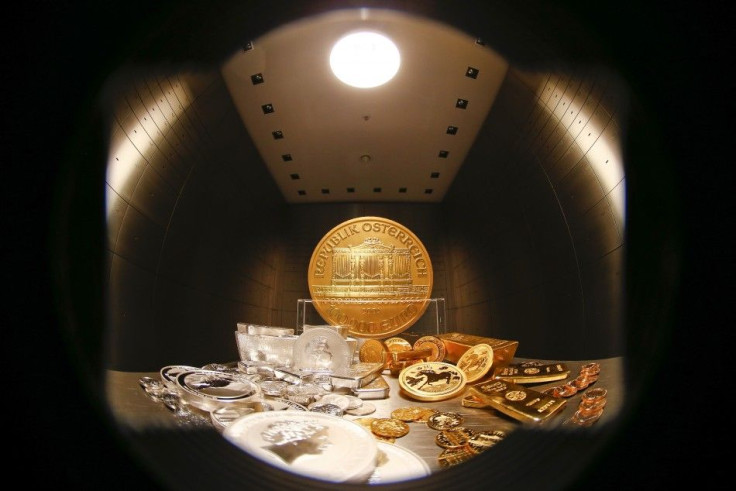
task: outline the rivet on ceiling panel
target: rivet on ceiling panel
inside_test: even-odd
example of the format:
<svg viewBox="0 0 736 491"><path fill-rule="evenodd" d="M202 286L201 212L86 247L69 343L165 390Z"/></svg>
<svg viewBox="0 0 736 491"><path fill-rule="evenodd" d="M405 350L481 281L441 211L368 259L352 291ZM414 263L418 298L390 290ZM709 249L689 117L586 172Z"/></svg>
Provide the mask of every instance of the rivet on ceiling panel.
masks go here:
<svg viewBox="0 0 736 491"><path fill-rule="evenodd" d="M250 41L246 43L243 48L243 51L249 51L253 49L253 45L252 41Z"/></svg>
<svg viewBox="0 0 736 491"><path fill-rule="evenodd" d="M355 192L355 188L353 187L349 187L345 190L349 193L353 193Z"/></svg>
<svg viewBox="0 0 736 491"><path fill-rule="evenodd" d="M441 150L438 155L440 159L441 158L447 158L449 154L449 151L445 150Z"/></svg>
<svg viewBox="0 0 736 491"><path fill-rule="evenodd" d="M264 81L263 75L260 73L259 73L251 76L251 80L253 85L255 85L263 83Z"/></svg>
<svg viewBox="0 0 736 491"><path fill-rule="evenodd" d="M376 193L380 193L382 190L383 189L379 187L375 187L374 189L373 187L373 192Z"/></svg>
<svg viewBox="0 0 736 491"><path fill-rule="evenodd" d="M403 187L399 188L398 192L401 193L405 193L407 192L407 188L406 187Z"/></svg>
<svg viewBox="0 0 736 491"><path fill-rule="evenodd" d="M266 104L261 106L264 114L266 114L273 113L275 109L274 108L272 104Z"/></svg>
<svg viewBox="0 0 736 491"><path fill-rule="evenodd" d="M296 180L300 179L300 178L299 174L295 173L289 175L292 180Z"/></svg>
<svg viewBox="0 0 736 491"><path fill-rule="evenodd" d="M447 129L446 133L450 135L456 135L458 130L459 129L455 126L448 126Z"/></svg>
<svg viewBox="0 0 736 491"><path fill-rule="evenodd" d="M322 188L321 191L322 194L329 194L330 192L330 190L326 188Z"/></svg>
<svg viewBox="0 0 736 491"><path fill-rule="evenodd" d="M434 179L439 178L440 174L439 172L432 172L430 176L430 177Z"/></svg>
<svg viewBox="0 0 736 491"><path fill-rule="evenodd" d="M466 76L470 78L477 79L477 77L479 72L478 68L468 67L466 71Z"/></svg>
<svg viewBox="0 0 736 491"><path fill-rule="evenodd" d="M282 130L272 131L272 135L274 139L283 139L284 137Z"/></svg>
<svg viewBox="0 0 736 491"><path fill-rule="evenodd" d="M293 159L291 154L284 154L281 156L283 161L286 162L292 161Z"/></svg>
<svg viewBox="0 0 736 491"><path fill-rule="evenodd" d="M468 101L464 99L457 99L456 104L456 108L465 109L466 109L468 105Z"/></svg>
<svg viewBox="0 0 736 491"><path fill-rule="evenodd" d="M433 190L434 189L428 188L430 189L425 189L425 194L432 194Z"/></svg>
<svg viewBox="0 0 736 491"><path fill-rule="evenodd" d="M306 191L304 190L298 190L298 195L302 196L306 195Z"/></svg>

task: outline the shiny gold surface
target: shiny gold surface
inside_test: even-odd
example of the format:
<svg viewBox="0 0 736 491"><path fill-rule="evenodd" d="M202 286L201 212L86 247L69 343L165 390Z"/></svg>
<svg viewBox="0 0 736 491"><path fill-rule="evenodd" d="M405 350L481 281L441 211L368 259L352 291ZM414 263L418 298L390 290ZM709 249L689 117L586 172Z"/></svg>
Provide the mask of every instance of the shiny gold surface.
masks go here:
<svg viewBox="0 0 736 491"><path fill-rule="evenodd" d="M566 403L566 399L558 399L522 385L500 380L496 380L474 385L468 387L467 393L474 396L487 405L523 423L543 423L564 407Z"/></svg>
<svg viewBox="0 0 736 491"><path fill-rule="evenodd" d="M481 343L472 347L465 352L457 362L457 366L465 373L468 383L477 381L487 374L492 366L494 355L493 349L489 344Z"/></svg>
<svg viewBox="0 0 736 491"><path fill-rule="evenodd" d="M386 346L382 341L374 339L368 339L364 341L359 350L359 358L361 362L387 364L388 360L388 350Z"/></svg>
<svg viewBox="0 0 736 491"><path fill-rule="evenodd" d="M508 365L513 359L519 344L518 341L499 339L467 334L459 332L450 332L437 335L443 342L446 348L446 361L453 363L457 363L462 355L472 346L483 343L491 346L494 352L493 366L498 367Z"/></svg>
<svg viewBox="0 0 736 491"><path fill-rule="evenodd" d="M371 424L371 431L381 437L398 438L402 437L409 433L410 429L409 425L400 420L392 418L376 418Z"/></svg>
<svg viewBox="0 0 736 491"><path fill-rule="evenodd" d="M438 401L451 398L459 394L465 386L466 380L464 372L454 365L441 362L416 363L404 369L399 373L399 384L406 395L413 399L421 401Z"/></svg>
<svg viewBox="0 0 736 491"><path fill-rule="evenodd" d="M569 376L570 372L566 364L562 363L545 364L538 362L533 361L521 363L512 363L505 367L501 367L494 369L493 378L521 384L530 383L541 383L565 379Z"/></svg>
<svg viewBox="0 0 736 491"><path fill-rule="evenodd" d="M421 337L414 342L413 347L414 350L427 349L427 348L431 349L432 353L431 357L426 361L443 361L446 353L446 349L442 340L435 336L428 335Z"/></svg>
<svg viewBox="0 0 736 491"><path fill-rule="evenodd" d="M379 217L360 217L343 222L328 232L314 249L308 269L308 283L311 299L316 310L330 324L347 326L351 335L360 338L386 338L402 332L412 326L425 313L432 290L433 272L430 258L422 242L408 229L395 221Z"/></svg>

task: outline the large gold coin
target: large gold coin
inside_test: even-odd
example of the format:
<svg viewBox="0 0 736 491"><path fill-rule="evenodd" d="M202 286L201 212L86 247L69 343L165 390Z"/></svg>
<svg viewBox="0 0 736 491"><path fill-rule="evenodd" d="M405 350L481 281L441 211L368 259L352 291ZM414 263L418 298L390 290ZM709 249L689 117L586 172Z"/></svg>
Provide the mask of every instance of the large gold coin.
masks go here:
<svg viewBox="0 0 736 491"><path fill-rule="evenodd" d="M401 224L385 218L369 216L352 219L340 224L328 232L314 249L308 269L308 284L313 306L328 324L348 326L350 335L362 338L385 338L401 333L413 325L425 313L432 290L433 272L430 258L421 241L409 230Z"/></svg>

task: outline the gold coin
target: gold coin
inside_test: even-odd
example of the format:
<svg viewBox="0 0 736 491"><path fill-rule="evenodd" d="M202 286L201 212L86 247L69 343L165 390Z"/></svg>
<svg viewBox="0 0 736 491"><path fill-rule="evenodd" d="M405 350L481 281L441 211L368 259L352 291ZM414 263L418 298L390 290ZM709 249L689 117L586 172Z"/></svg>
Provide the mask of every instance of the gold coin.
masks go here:
<svg viewBox="0 0 736 491"><path fill-rule="evenodd" d="M464 418L459 413L453 412L443 412L439 411L430 417L427 422L427 426L431 428L439 431L451 429L459 426L464 422Z"/></svg>
<svg viewBox="0 0 736 491"><path fill-rule="evenodd" d="M375 339L365 339L359 350L359 358L361 362L370 363L379 363L388 364L388 350L386 346L382 341Z"/></svg>
<svg viewBox="0 0 736 491"><path fill-rule="evenodd" d="M435 443L439 446L445 448L460 448L465 446L474 434L473 430L463 427L455 427L455 428L444 430L437 434L435 438Z"/></svg>
<svg viewBox="0 0 736 491"><path fill-rule="evenodd" d="M393 410L391 414L392 418L407 422L411 422L416 421L420 414L423 410L423 408L416 406L410 406L406 407L401 407Z"/></svg>
<svg viewBox="0 0 736 491"><path fill-rule="evenodd" d="M412 346L410 342L403 338L397 337L392 337L383 341L388 351L392 353L396 353L401 352L408 351L412 350Z"/></svg>
<svg viewBox="0 0 736 491"><path fill-rule="evenodd" d="M382 437L399 438L404 436L409 433L410 427L404 422L394 418L379 418L372 422L371 427L372 432Z"/></svg>
<svg viewBox="0 0 736 491"><path fill-rule="evenodd" d="M414 399L422 401L439 401L448 399L460 394L466 385L466 377L463 371L454 365L442 362L429 362L425 363L418 363L402 369L398 376L400 386L406 395Z"/></svg>
<svg viewBox="0 0 736 491"><path fill-rule="evenodd" d="M457 362L457 366L465 373L468 383L476 381L483 377L491 368L493 361L493 350L490 345L481 343L473 346L464 353Z"/></svg>
<svg viewBox="0 0 736 491"><path fill-rule="evenodd" d="M339 224L327 233L314 249L308 268L308 284L313 306L328 324L348 326L350 335L360 338L386 338L404 331L413 325L426 311L432 290L433 272L430 258L422 242L406 227L396 222L385 218L371 216L352 219Z"/></svg>
<svg viewBox="0 0 736 491"><path fill-rule="evenodd" d="M438 462L441 467L450 467L464 462L474 457L475 453L470 450L466 445L464 447L444 449L438 457Z"/></svg>
<svg viewBox="0 0 736 491"><path fill-rule="evenodd" d="M416 422L420 422L425 423L429 420L429 418L438 412L440 412L438 410L429 408L422 408L419 412L415 420Z"/></svg>
<svg viewBox="0 0 736 491"><path fill-rule="evenodd" d="M432 354L427 361L443 361L446 354L446 349L444 344L441 339L435 336L427 335L416 340L413 346L413 350L431 349Z"/></svg>
<svg viewBox="0 0 736 491"><path fill-rule="evenodd" d="M497 430L492 431L490 430L485 430L473 434L467 441L468 446L474 453L480 453L495 445L507 436L504 432Z"/></svg>

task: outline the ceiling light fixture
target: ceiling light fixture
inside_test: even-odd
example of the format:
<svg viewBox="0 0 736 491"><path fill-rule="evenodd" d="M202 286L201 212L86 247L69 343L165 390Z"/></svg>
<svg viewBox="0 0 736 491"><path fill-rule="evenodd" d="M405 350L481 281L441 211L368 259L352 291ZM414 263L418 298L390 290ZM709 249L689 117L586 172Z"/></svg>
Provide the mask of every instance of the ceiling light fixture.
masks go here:
<svg viewBox="0 0 736 491"><path fill-rule="evenodd" d="M334 45L330 54L330 65L333 72L341 81L351 86L361 88L370 88L379 86L391 80L397 74L401 61L400 54L397 47L388 37L375 32L361 31L344 36Z"/></svg>

